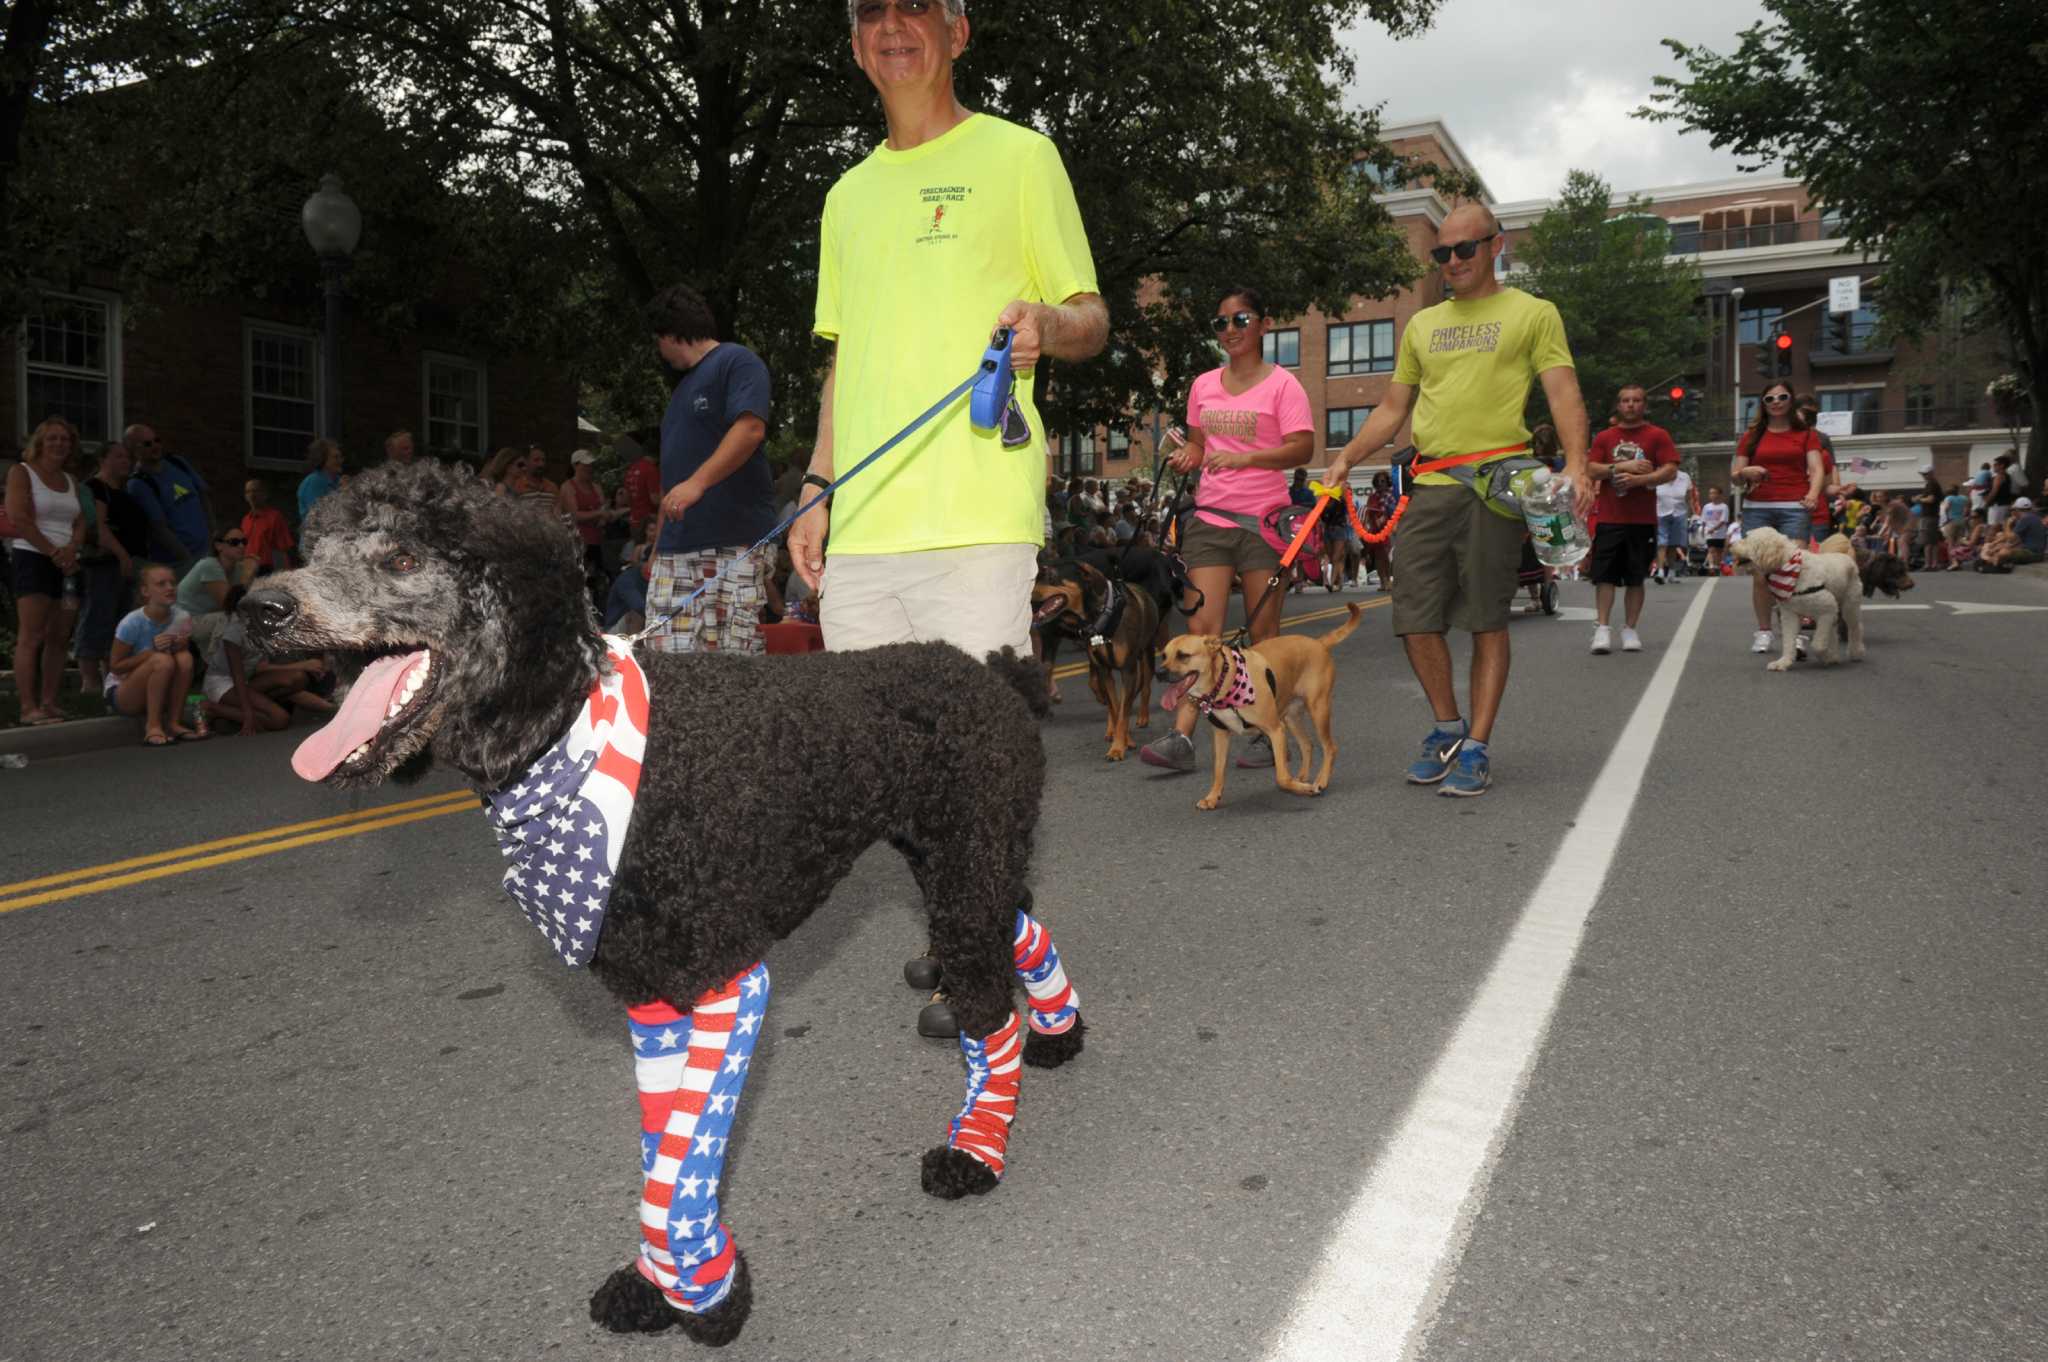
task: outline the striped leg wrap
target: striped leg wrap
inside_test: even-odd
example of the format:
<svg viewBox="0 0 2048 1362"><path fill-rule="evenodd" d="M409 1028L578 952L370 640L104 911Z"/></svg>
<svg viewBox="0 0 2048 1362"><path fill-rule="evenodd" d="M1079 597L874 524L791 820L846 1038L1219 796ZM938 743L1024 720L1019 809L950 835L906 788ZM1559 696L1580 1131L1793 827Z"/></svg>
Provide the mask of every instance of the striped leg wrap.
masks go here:
<svg viewBox="0 0 2048 1362"><path fill-rule="evenodd" d="M718 1187L728 1139L769 999L769 974L759 963L697 999L687 1018L664 1002L628 1008L642 1114L641 1166L644 1180L638 1270L676 1309L695 1314L713 1309L727 1297L733 1283L736 1251L729 1229L719 1221Z"/></svg>
<svg viewBox="0 0 2048 1362"><path fill-rule="evenodd" d="M1029 999L1029 1025L1033 1031L1048 1035L1061 1034L1071 1029L1078 1017L1078 996L1067 980L1057 951L1049 932L1025 911L1019 909L1013 946L1014 968L1024 982Z"/></svg>
<svg viewBox="0 0 2048 1362"><path fill-rule="evenodd" d="M999 1179L1003 1174L1008 1131L1015 1116L1021 1077L1022 1044L1019 1019L1014 1011L1001 1029L980 1041L962 1034L959 1042L967 1063L966 1102L950 1126L947 1144L984 1164Z"/></svg>

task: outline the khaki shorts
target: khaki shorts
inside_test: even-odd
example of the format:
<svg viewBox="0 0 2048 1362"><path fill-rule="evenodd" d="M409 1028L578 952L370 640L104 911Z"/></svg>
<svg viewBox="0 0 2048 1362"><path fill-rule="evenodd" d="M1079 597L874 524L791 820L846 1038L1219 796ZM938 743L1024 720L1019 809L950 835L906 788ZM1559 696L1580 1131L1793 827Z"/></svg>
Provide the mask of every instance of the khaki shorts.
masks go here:
<svg viewBox="0 0 2048 1362"><path fill-rule="evenodd" d="M1477 494L1462 486L1416 485L1394 538L1396 572L1392 596L1392 626L1397 635L1446 633L1451 627L1475 633L1507 629L1516 588L1525 526L1489 510Z"/></svg>
<svg viewBox="0 0 2048 1362"><path fill-rule="evenodd" d="M1229 567L1243 575L1248 581L1257 574L1271 575L1278 567L1280 556L1262 534L1239 526L1221 527L1202 520L1198 514L1190 513L1183 522L1182 558L1187 568Z"/></svg>
<svg viewBox="0 0 2048 1362"><path fill-rule="evenodd" d="M1030 592L1037 575L1037 544L996 544L892 554L828 554L821 585L820 623L828 651L850 651L900 642L939 641L951 643L978 661L1006 646L1030 656Z"/></svg>

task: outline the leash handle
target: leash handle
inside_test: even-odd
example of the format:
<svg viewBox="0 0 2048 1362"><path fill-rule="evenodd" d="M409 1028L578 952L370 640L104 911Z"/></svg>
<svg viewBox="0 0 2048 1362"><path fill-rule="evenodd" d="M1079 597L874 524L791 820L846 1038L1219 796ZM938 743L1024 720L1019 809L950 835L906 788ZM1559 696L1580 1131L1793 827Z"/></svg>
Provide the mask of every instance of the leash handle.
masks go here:
<svg viewBox="0 0 2048 1362"><path fill-rule="evenodd" d="M1000 326L995 332L973 379L973 392L970 402L970 420L973 427L984 432L1002 430L1013 384L1011 353L1014 340L1014 329Z"/></svg>

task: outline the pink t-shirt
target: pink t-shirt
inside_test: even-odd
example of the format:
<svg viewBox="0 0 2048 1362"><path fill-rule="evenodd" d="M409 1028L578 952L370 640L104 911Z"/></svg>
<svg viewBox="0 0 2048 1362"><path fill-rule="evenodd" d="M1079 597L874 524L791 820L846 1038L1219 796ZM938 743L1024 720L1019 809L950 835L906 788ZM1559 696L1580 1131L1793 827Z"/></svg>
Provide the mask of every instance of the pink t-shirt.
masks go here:
<svg viewBox="0 0 2048 1362"><path fill-rule="evenodd" d="M1277 449L1289 434L1314 429L1311 405L1301 384L1289 370L1275 366L1267 377L1243 394L1233 395L1224 388L1222 367L1200 375L1191 386L1186 416L1189 428L1202 430L1206 450L1233 453ZM1287 474L1277 468L1204 469L1199 487L1197 514L1205 523L1228 528L1241 528L1234 521L1205 513L1211 508L1258 518L1290 501Z"/></svg>

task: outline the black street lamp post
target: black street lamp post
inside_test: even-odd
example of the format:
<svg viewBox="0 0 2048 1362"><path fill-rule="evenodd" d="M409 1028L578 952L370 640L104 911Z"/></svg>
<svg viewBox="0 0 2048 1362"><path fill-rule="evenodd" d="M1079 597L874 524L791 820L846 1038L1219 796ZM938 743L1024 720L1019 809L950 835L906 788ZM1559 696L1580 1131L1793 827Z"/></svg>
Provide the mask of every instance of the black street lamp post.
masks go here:
<svg viewBox="0 0 2048 1362"><path fill-rule="evenodd" d="M325 307L321 370L320 435L339 441L341 437L341 394L339 350L345 275L361 235L362 219L356 203L342 190L339 176L330 172L322 177L320 189L305 202L301 216L303 231L321 263Z"/></svg>

